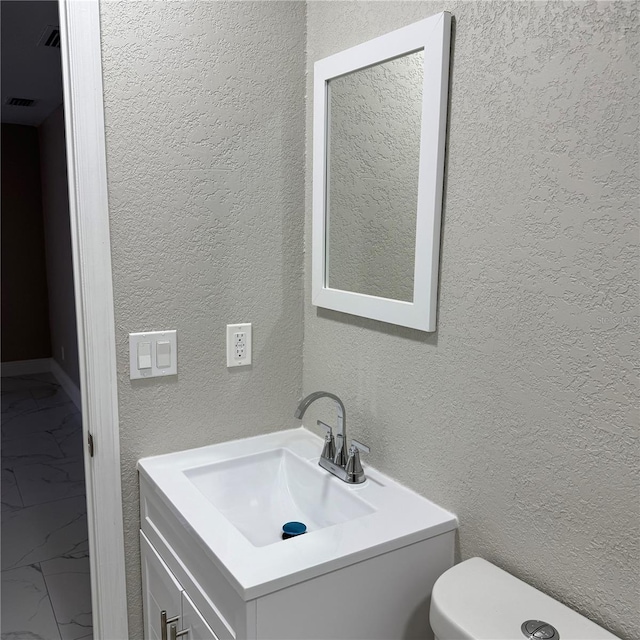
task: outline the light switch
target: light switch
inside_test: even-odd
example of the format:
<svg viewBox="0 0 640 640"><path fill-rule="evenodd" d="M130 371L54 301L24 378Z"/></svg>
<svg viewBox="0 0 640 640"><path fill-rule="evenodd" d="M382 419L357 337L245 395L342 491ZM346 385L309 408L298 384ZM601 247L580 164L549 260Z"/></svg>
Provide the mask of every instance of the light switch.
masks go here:
<svg viewBox="0 0 640 640"><path fill-rule="evenodd" d="M162 369L171 367L171 347L170 342L166 341L157 341L156 344L156 367Z"/></svg>
<svg viewBox="0 0 640 640"><path fill-rule="evenodd" d="M131 380L177 375L177 362L178 358L177 343L177 330L167 330L165 331L148 331L129 334L130 376Z"/></svg>
<svg viewBox="0 0 640 640"><path fill-rule="evenodd" d="M138 370L146 369L150 369L152 365L151 358L151 342L139 342L137 351L138 359Z"/></svg>

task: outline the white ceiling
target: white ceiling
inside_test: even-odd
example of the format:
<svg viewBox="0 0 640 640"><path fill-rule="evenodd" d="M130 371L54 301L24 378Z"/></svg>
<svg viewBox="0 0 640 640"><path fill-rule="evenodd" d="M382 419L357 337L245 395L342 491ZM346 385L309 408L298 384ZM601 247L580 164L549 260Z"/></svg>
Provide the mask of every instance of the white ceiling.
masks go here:
<svg viewBox="0 0 640 640"><path fill-rule="evenodd" d="M1 122L37 126L63 102L60 54L60 49L38 45L47 25L59 25L57 1L11 0L1 0L0 5L1 29L1 89L2 95ZM8 97L36 99L36 103L30 107L9 106L4 103Z"/></svg>

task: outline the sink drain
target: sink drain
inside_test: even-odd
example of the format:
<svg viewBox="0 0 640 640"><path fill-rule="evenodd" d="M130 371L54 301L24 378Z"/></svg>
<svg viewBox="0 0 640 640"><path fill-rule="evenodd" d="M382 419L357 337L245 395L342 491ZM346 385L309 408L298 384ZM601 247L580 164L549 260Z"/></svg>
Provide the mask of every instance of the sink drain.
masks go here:
<svg viewBox="0 0 640 640"><path fill-rule="evenodd" d="M284 524L282 528L282 536L283 540L298 536L306 533L307 529L305 524L300 522L292 521Z"/></svg>

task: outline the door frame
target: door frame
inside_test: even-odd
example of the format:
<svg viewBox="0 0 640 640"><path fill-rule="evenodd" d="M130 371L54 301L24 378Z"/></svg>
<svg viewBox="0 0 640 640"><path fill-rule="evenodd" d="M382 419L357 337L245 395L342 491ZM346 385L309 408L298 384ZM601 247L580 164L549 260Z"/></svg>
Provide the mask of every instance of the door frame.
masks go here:
<svg viewBox="0 0 640 640"><path fill-rule="evenodd" d="M79 354L83 433L85 445L92 434L94 454L91 458L88 445L84 447L94 639L99 640L127 640L128 635L117 388L116 350L108 203L99 6L98 0L59 0L59 10L70 216Z"/></svg>

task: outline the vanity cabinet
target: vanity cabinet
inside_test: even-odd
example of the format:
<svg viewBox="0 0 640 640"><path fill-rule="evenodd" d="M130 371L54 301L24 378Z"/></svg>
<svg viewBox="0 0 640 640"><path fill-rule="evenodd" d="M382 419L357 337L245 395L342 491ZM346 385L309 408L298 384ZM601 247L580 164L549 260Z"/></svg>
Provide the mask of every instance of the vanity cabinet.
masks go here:
<svg viewBox="0 0 640 640"><path fill-rule="evenodd" d="M219 640L190 599L184 590L182 596L182 620L184 629L189 629L190 635L186 636L192 640Z"/></svg>
<svg viewBox="0 0 640 640"><path fill-rule="evenodd" d="M362 640L432 639L428 618L431 589L436 579L453 564L454 530L313 577L282 588L266 585L258 597L244 599L223 569L215 563L200 541L163 503L145 479L141 477L141 544L145 640L162 640L161 611L165 610L169 618L179 616L177 631L188 630L181 638L188 640ZM173 640L168 629L165 640Z"/></svg>
<svg viewBox="0 0 640 640"><path fill-rule="evenodd" d="M181 637L187 640L219 640L173 574L145 536L141 531L140 535L143 590L144 627L145 638L149 640L174 640ZM166 622L163 613L166 614L166 619L172 622Z"/></svg>
<svg viewBox="0 0 640 640"><path fill-rule="evenodd" d="M210 640L430 640L429 607L433 583L453 564L456 517L371 467L366 467L367 482L351 487L317 465L322 439L302 428L139 460L141 540L145 640ZM308 534L282 541L281 522L299 519L308 525ZM178 620L165 626L161 621L161 611Z"/></svg>

